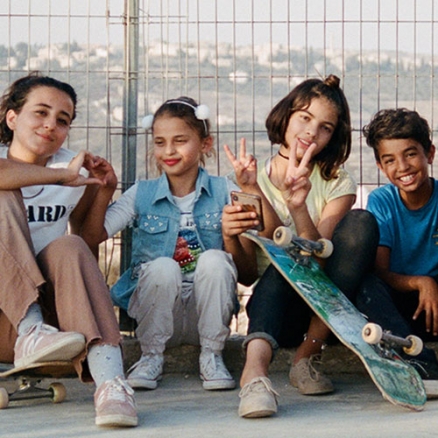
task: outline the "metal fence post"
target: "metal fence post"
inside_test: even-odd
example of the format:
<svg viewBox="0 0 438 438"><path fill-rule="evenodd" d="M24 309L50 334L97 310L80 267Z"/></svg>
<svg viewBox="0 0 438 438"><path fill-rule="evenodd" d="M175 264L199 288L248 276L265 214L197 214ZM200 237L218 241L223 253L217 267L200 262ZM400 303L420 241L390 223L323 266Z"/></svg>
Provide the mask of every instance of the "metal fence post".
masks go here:
<svg viewBox="0 0 438 438"><path fill-rule="evenodd" d="M138 71L139 33L139 0L125 0L125 30L124 47L125 51L124 60L124 72L125 76L123 102L123 123L122 156L122 193L126 190L135 182L136 176L137 131L137 115ZM121 272L125 271L129 265L130 261L132 239L129 230L122 234L121 268Z"/></svg>
<svg viewBox="0 0 438 438"><path fill-rule="evenodd" d="M138 78L139 28L139 0L125 0L125 22L124 45L124 72L123 117L122 150L122 192L126 191L135 181L136 177L137 131L137 112ZM120 270L122 274L129 266L130 262L132 242L132 236L131 229L129 228L122 231ZM121 310L119 316L120 330L133 331L134 327L134 321L129 318L125 312Z"/></svg>

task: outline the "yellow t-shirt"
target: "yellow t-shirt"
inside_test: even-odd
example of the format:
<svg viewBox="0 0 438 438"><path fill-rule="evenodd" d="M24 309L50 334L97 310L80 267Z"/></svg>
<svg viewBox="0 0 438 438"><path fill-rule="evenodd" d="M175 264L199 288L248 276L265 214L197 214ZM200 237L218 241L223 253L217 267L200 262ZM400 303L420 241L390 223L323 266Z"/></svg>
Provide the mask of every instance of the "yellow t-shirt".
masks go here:
<svg viewBox="0 0 438 438"><path fill-rule="evenodd" d="M309 179L311 180L312 187L306 200L306 204L311 218L314 224L318 224L325 206L331 201L337 198L347 195L356 195L357 187L356 182L348 172L342 168L339 169L338 177L328 181L324 180L321 175L319 166L315 164ZM264 166L260 166L258 170L258 182L263 192L273 207L283 224L291 229L294 234L296 234L296 228L292 218L280 192L272 183L269 178L271 162L271 158L267 158ZM261 250L257 250L258 274L262 274L270 263Z"/></svg>

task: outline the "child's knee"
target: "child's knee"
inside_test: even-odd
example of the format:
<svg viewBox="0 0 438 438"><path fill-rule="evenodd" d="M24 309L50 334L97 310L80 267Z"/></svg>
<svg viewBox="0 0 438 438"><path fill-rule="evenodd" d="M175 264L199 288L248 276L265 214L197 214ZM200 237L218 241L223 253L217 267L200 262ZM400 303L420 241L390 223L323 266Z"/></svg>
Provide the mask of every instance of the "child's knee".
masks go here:
<svg viewBox="0 0 438 438"><path fill-rule="evenodd" d="M145 263L141 266L140 273L140 277L144 277L147 276L151 281L154 277L160 282L158 283L163 283L167 280L173 280L177 277L179 279L181 274L179 265L176 261L171 258L167 257L160 257L152 261Z"/></svg>
<svg viewBox="0 0 438 438"><path fill-rule="evenodd" d="M216 276L220 277L228 275L235 270L235 266L231 256L227 252L220 250L212 249L206 251L202 253L198 260L196 270L198 273L203 272L209 272L209 275Z"/></svg>

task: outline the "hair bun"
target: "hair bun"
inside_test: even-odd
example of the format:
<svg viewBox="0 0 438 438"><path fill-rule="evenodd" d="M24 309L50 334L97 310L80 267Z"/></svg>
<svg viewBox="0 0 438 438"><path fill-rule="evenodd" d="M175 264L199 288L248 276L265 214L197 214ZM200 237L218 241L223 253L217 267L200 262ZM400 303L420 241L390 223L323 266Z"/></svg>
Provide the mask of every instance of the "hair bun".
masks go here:
<svg viewBox="0 0 438 438"><path fill-rule="evenodd" d="M325 78L324 83L324 84L328 86L336 89L340 87L340 78L333 74L331 74Z"/></svg>

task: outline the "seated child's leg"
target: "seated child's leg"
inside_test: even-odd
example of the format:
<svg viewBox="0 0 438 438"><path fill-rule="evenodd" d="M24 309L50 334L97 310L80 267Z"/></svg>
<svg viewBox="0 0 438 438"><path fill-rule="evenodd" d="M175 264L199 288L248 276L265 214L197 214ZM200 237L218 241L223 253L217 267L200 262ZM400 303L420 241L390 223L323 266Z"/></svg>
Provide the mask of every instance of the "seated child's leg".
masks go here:
<svg viewBox="0 0 438 438"><path fill-rule="evenodd" d="M170 258L161 257L153 261L142 265L139 276L137 287L130 300L128 310L128 314L137 321L136 334L140 342L143 354L152 353L163 353L165 349L165 344L172 335L174 330L173 317L173 310L174 304L181 292L181 274L179 266L174 260Z"/></svg>
<svg viewBox="0 0 438 438"><path fill-rule="evenodd" d="M230 332L229 324L230 324L234 308L237 285L237 272L231 257L223 251L217 250L208 250L201 255L198 261L195 273L194 286L193 292L199 317L198 326L201 346L208 347L214 351L222 351Z"/></svg>
<svg viewBox="0 0 438 438"><path fill-rule="evenodd" d="M377 223L374 217L369 211L356 209L348 212L335 229L332 239L334 250L332 256L328 258L325 267L325 271L330 278L348 297L353 302L355 302L355 296L360 285L364 277L372 268L374 264L379 237L379 232Z"/></svg>
<svg viewBox="0 0 438 438"><path fill-rule="evenodd" d="M142 353L141 359L128 370L128 382L133 388L152 389L157 388L157 383L162 377L164 358L163 354L167 343L174 333L174 320L173 311L176 304L180 300L182 279L180 267L177 262L170 258L161 257L151 262L142 265L137 287L132 296L129 303L128 314L137 321L136 335L140 342Z"/></svg>
<svg viewBox="0 0 438 438"><path fill-rule="evenodd" d="M373 275L369 275L365 279L361 286L357 295L356 305L358 309L368 317L370 321L380 325L384 330L388 330L398 336L405 337L412 334L413 330L409 324L400 313L392 298L389 286L380 279Z"/></svg>
<svg viewBox="0 0 438 438"><path fill-rule="evenodd" d="M60 360L68 360L79 354L86 347L83 335L71 332L60 332L55 328L44 324L42 312L37 300L40 293L40 288L44 283L44 277L36 261L27 221L27 217L20 190L14 191L0 191L0 215L1 219L0 234L0 263L2 267L2 281L0 285L0 309L14 329L13 337L9 337L13 332L8 329L8 343L15 338L13 349L14 353L14 365L19 366L27 366L34 362ZM11 348L4 344L2 348ZM20 291L19 295L13 291Z"/></svg>
<svg viewBox="0 0 438 438"><path fill-rule="evenodd" d="M226 368L222 358L222 351L230 332L229 324L230 324L234 308L237 285L237 271L230 255L221 250L208 250L202 254L198 260L195 274L193 294L195 299L198 316L198 329L201 346L200 363L200 370L204 389L208 390L227 389L233 389L236 385L234 380Z"/></svg>
<svg viewBox="0 0 438 438"><path fill-rule="evenodd" d="M0 191L0 215L1 219L0 230L0 262L1 270L0 295L0 309L6 316L16 330L31 304L37 301L39 293L38 289L45 281L36 262L28 225L26 211L22 199L20 190L14 191ZM13 291L20 291L20 294L14 294Z"/></svg>
<svg viewBox="0 0 438 438"><path fill-rule="evenodd" d="M403 314L393 300L391 296L391 289L380 279L370 274L365 280L357 296L357 306L359 310L369 317L370 321L379 324L384 330L388 330L395 335L405 337L414 334L421 335L421 333L416 333ZM421 353L415 357L406 355L401 348L397 349L404 358L416 368L420 375L425 380L438 380L438 360L434 351L426 347L424 347ZM426 392L430 395L436 396L436 389L433 385L432 389L426 388Z"/></svg>
<svg viewBox="0 0 438 438"><path fill-rule="evenodd" d="M304 334L307 332L311 316L311 312L308 306L292 288L282 275L273 265L269 265L256 285L246 307L247 314L249 318L248 336L245 340L245 345L253 339L261 338L267 340L272 347L274 353L280 346L288 348L295 347L301 344Z"/></svg>

